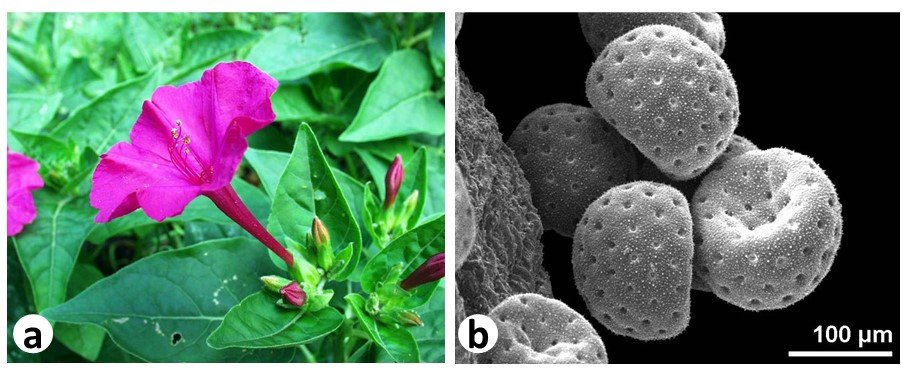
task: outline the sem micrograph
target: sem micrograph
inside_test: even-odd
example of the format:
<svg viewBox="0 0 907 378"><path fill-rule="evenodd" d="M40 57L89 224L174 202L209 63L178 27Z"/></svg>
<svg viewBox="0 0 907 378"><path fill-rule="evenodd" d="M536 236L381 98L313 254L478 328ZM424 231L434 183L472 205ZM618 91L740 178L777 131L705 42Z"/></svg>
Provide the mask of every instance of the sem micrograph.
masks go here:
<svg viewBox="0 0 907 378"><path fill-rule="evenodd" d="M757 311L782 308L792 305L812 292L829 271L841 242L842 232L841 206L834 186L823 170L810 157L782 148L774 148L762 151L751 151L728 161L721 167L707 174L695 195L692 206L697 236L695 265L698 273L721 299L745 309Z"/></svg>
<svg viewBox="0 0 907 378"><path fill-rule="evenodd" d="M577 229L573 246L573 269L577 287L592 315L603 325L616 334L643 340L667 339L678 335L687 327L690 317L690 295L693 257L692 220L686 198L677 190L667 185L644 181L639 181L610 189L589 206Z"/></svg>
<svg viewBox="0 0 907 378"><path fill-rule="evenodd" d="M560 301L535 294L520 294L506 298L488 314L495 321L499 333L497 343L492 349L478 356L480 363L607 363L607 354L603 342L590 323L578 313Z"/></svg>
<svg viewBox="0 0 907 378"><path fill-rule="evenodd" d="M563 103L540 107L523 118L510 137L507 142L515 154L531 187L533 202L539 212L544 227L567 237L572 237L577 223L588 205L604 191L614 186L635 180L636 171L635 149L619 134L590 108Z"/></svg>
<svg viewBox="0 0 907 378"><path fill-rule="evenodd" d="M484 98L472 89L466 76L461 71L458 85L459 94L456 100L456 159L473 207L476 223L476 234L471 253L456 274L457 286L464 300L466 314L486 313L508 296L520 293L537 293L551 297L551 287L548 274L542 265L541 220L532 204L529 186L511 150L504 144L495 117L484 107Z"/></svg>
<svg viewBox="0 0 907 378"><path fill-rule="evenodd" d="M586 93L591 104L602 116L663 172L673 179L688 180L701 174L725 150L729 138L736 128L740 114L736 84L724 61L702 41L682 29L663 25L650 25L634 29L609 44L589 70L586 83Z"/></svg>
<svg viewBox="0 0 907 378"><path fill-rule="evenodd" d="M704 42L719 55L723 52L725 41L725 33L722 19L717 13L709 12L686 13L650 12L646 13L640 12L638 13L580 13L579 18L582 30L587 42L595 54L599 55L610 42L637 27L648 25L671 25L687 31Z"/></svg>
<svg viewBox="0 0 907 378"><path fill-rule="evenodd" d="M468 191L465 186L465 182L458 165L455 174L455 229L456 237L455 266L457 270L463 265L470 253L475 239L476 229L475 212L470 200Z"/></svg>

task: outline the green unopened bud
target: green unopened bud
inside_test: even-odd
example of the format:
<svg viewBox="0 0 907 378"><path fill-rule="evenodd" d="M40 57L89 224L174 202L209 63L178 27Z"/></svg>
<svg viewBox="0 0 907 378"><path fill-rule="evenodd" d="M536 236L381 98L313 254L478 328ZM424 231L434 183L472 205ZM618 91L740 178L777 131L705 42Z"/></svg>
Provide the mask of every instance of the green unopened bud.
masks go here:
<svg viewBox="0 0 907 378"><path fill-rule="evenodd" d="M319 266L326 271L330 271L334 263L334 256L330 241L330 236L328 231L324 225L317 216L313 218L312 231L312 237L317 254L317 262Z"/></svg>
<svg viewBox="0 0 907 378"><path fill-rule="evenodd" d="M316 247L323 245L330 245L330 236L328 231L324 225L316 215L313 220L312 229L312 233L314 241Z"/></svg>
<svg viewBox="0 0 907 378"><path fill-rule="evenodd" d="M412 311L398 308L386 309L381 311L378 315L378 320L386 324L391 325L414 326L422 326L423 322L419 315Z"/></svg>
<svg viewBox="0 0 907 378"><path fill-rule="evenodd" d="M401 219L406 223L414 213L418 204L419 196L419 190L414 190L407 198L404 203L404 208Z"/></svg>
<svg viewBox="0 0 907 378"><path fill-rule="evenodd" d="M274 293L280 294L280 290L292 282L288 279L278 276L270 275L260 277L260 278L266 289Z"/></svg>

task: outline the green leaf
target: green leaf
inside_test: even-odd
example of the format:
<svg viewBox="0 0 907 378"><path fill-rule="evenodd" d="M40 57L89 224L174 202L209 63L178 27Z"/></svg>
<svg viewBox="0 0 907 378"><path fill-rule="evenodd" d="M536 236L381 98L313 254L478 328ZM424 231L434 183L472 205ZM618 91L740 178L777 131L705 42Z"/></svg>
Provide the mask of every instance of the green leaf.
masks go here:
<svg viewBox="0 0 907 378"><path fill-rule="evenodd" d="M361 278L361 284L364 291L370 293L376 292L395 265L402 264L404 268L401 277L406 277L431 256L444 251L445 247L444 215L443 215L426 222L394 239L382 250L368 261L363 270ZM414 308L422 305L430 298L439 282L429 283L424 284L410 290L411 296L404 301L403 308Z"/></svg>
<svg viewBox="0 0 907 378"><path fill-rule="evenodd" d="M277 237L284 236L301 245L306 245L305 241L315 215L319 217L329 232L334 252L342 250L349 244L353 245L352 254L341 270L331 278L335 280L343 280L351 274L358 263L362 245L360 232L347 201L330 168L310 127L303 123L298 133L293 151L276 188L272 203L268 228Z"/></svg>
<svg viewBox="0 0 907 378"><path fill-rule="evenodd" d="M405 50L396 52L387 58L376 79L371 83L356 117L340 137L340 141L361 142L383 140L401 136L421 133L440 135L444 133L444 107L434 96L430 88L435 78L428 60L421 52L413 50Z"/></svg>
<svg viewBox="0 0 907 378"><path fill-rule="evenodd" d="M10 130L9 134L21 143L24 153L40 164L39 174L44 178L48 178L46 184L53 184L56 178L66 174L67 165L75 164L79 158L75 146L46 135L20 132L16 130Z"/></svg>
<svg viewBox="0 0 907 378"><path fill-rule="evenodd" d="M393 328L376 321L365 312L365 299L358 294L350 294L345 297L351 308L363 327L375 343L383 349L397 362L420 362L419 349L413 336L406 328Z"/></svg>
<svg viewBox="0 0 907 378"><path fill-rule="evenodd" d="M98 245L110 237L135 228L158 223L145 215L143 211L138 210L130 214L103 224L99 224L88 236L88 241ZM203 221L224 225L235 225L234 221L229 218L207 198L196 198L186 208L180 216L165 220L165 222L182 221L180 222ZM231 183L239 196L256 218L265 225L271 203L262 191L236 176Z"/></svg>
<svg viewBox="0 0 907 378"><path fill-rule="evenodd" d="M419 190L416 207L406 226L411 229L416 226L421 217L428 193L428 188L427 153L425 147L421 147L410 161L403 166L405 171L404 180L401 186L400 193L396 201L400 201L396 206L402 206L407 197L416 190Z"/></svg>
<svg viewBox="0 0 907 378"><path fill-rule="evenodd" d="M383 30L372 28L363 22L361 16L348 13L305 13L303 17L303 32L285 27L278 27L266 34L250 51L247 60L280 81L296 80L315 72L346 66L353 67L369 72L376 70L391 50L391 41Z"/></svg>
<svg viewBox="0 0 907 378"><path fill-rule="evenodd" d="M271 348L286 347L305 344L333 332L343 323L343 317L334 307L327 307L315 312L284 309L276 305L276 299L262 292L258 292L247 297L241 303L230 310L221 324L207 339L208 345L218 349L234 347L249 348Z"/></svg>
<svg viewBox="0 0 907 378"><path fill-rule="evenodd" d="M246 159L258 176L263 188L270 198L274 198L278 182L290 158L290 153L268 150L263 150L248 148L245 154Z"/></svg>
<svg viewBox="0 0 907 378"><path fill-rule="evenodd" d="M294 351L285 349L255 350L234 349L218 350L209 347L205 340L221 322L229 309L260 288L259 276L279 273L269 259L267 250L258 242L243 238L237 238L202 243L188 248L155 254L140 260L103 279L66 303L43 311L42 315L51 320L82 324L92 324L105 328L113 341L126 351L146 361L155 362L183 362L290 361Z"/></svg>
<svg viewBox="0 0 907 378"><path fill-rule="evenodd" d="M410 328L411 333L415 339L419 347L422 362L444 362L445 356L445 318L445 293L444 286L442 283L434 292L429 301L425 304L414 309L423 321L423 326Z"/></svg>
<svg viewBox="0 0 907 378"><path fill-rule="evenodd" d="M168 54L172 54L168 49L168 35L162 27L166 26L171 31L180 29L182 25L162 25L163 19L152 13L127 13L124 29L122 31L125 48L131 59L135 70L141 74L150 71L155 65L168 59Z"/></svg>
<svg viewBox="0 0 907 378"><path fill-rule="evenodd" d="M9 129L29 133L38 133L54 119L60 106L63 95L59 93L50 95L42 94L30 94L8 94L7 106L8 112L7 119Z"/></svg>
<svg viewBox="0 0 907 378"><path fill-rule="evenodd" d="M68 65L55 78L55 83L57 87L63 95L63 99L62 104L66 113L90 100L89 94L86 87L99 81L103 78L90 67L88 60L85 58L78 58L70 61Z"/></svg>
<svg viewBox="0 0 907 378"><path fill-rule="evenodd" d="M445 157L443 148L427 148L428 174L427 173L428 180L427 198L422 213L422 219L426 219L445 212L445 170L444 163Z"/></svg>
<svg viewBox="0 0 907 378"><path fill-rule="evenodd" d="M27 315L36 312L30 307L29 300L29 289L26 275L22 268L20 263L15 255L8 239L7 270L7 300L6 304L7 308L7 362L39 362L42 354L35 354L27 353L17 348L13 338L14 326L18 320Z"/></svg>
<svg viewBox="0 0 907 378"><path fill-rule="evenodd" d="M129 132L141 112L143 100L150 97L152 91L158 82L161 70L159 66L145 75L118 85L112 88L102 95L74 111L70 117L59 124L52 132L55 137L77 141L80 145L87 146L98 152L106 152L116 142L128 139Z"/></svg>
<svg viewBox="0 0 907 378"><path fill-rule="evenodd" d="M34 53L35 46L29 42L16 38L11 37L7 39L7 55L9 61L16 61L17 71L22 70L22 74L31 77L29 80L34 80L38 83L44 83L49 78L51 70L50 63L46 57Z"/></svg>
<svg viewBox="0 0 907 378"><path fill-rule="evenodd" d="M332 169L335 177L340 186L354 217L360 226L360 232L362 235L363 245L369 245L370 239L367 233L362 234L362 229L363 221L362 217L363 205L363 200L366 190L366 186L351 176L340 170L336 169Z"/></svg>
<svg viewBox="0 0 907 378"><path fill-rule="evenodd" d="M196 35L186 42L178 72L171 77L167 82L176 82L188 76L195 71L206 68L218 61L228 57L237 50L252 44L261 37L258 33L251 32L234 29L218 29Z"/></svg>
<svg viewBox="0 0 907 378"><path fill-rule="evenodd" d="M354 151L360 158L372 178L372 181L375 185L378 192L379 200L383 201L385 194L385 188L384 179L390 164L391 163L383 161L367 150L357 148Z"/></svg>
<svg viewBox="0 0 907 378"><path fill-rule="evenodd" d="M103 328L88 324L79 325L64 323L58 323L54 325L54 338L71 350L87 360L95 361L98 357L103 345L106 334ZM74 297L105 276L95 266L84 263L79 263L74 268L67 292L68 299Z"/></svg>
<svg viewBox="0 0 907 378"><path fill-rule="evenodd" d="M431 59L431 63L436 76L440 78L444 78L445 56L445 25L444 14L442 13L437 15L432 27L431 37L428 45Z"/></svg>
<svg viewBox="0 0 907 378"><path fill-rule="evenodd" d="M352 121L358 111L369 85L378 73L368 72L353 68L342 68L309 75L307 79L313 98L320 106L327 118L323 121L332 128L341 131Z"/></svg>
<svg viewBox="0 0 907 378"><path fill-rule="evenodd" d="M67 285L82 244L86 236L94 225L92 221L95 211L89 205L87 196L75 197L64 196L48 188L34 192L34 197L37 213L35 221L24 228L23 232L13 238L21 262L32 288L36 307L40 311L63 302L66 298Z"/></svg>
<svg viewBox="0 0 907 378"><path fill-rule="evenodd" d="M317 101L300 85L281 85L274 94L271 99L273 109L276 115L275 121L279 122L288 121L297 121L314 122L316 118L322 117L322 113L319 108Z"/></svg>

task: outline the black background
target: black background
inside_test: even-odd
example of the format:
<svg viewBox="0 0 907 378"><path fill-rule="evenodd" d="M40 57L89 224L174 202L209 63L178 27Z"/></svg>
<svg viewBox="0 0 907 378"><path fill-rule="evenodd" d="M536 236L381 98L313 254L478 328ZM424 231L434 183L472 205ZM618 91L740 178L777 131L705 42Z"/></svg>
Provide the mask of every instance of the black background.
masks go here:
<svg viewBox="0 0 907 378"><path fill-rule="evenodd" d="M843 208L843 242L830 272L813 293L792 306L781 310L750 312L724 302L710 293L692 291L691 324L682 334L671 340L645 342L613 334L592 319L574 285L570 257L572 241L547 230L542 239L545 249L545 265L551 276L555 296L587 317L604 340L611 363L891 363L899 361L899 224L898 212L899 66L899 16L895 14L776 14L722 13L727 39L723 56L736 82L740 100L741 120L735 132L753 141L759 148L785 147L812 157L835 183ZM522 117L540 106L561 102L588 106L584 86L586 75L595 58L583 37L576 14L471 14L466 14L457 44L460 65L476 91L484 95L488 109L496 116L505 141ZM858 329L888 329L894 333L893 345L865 345L862 350L893 350L894 358L788 358L788 350L857 350ZM850 326L853 334L850 344L818 344L814 330L818 325Z"/></svg>

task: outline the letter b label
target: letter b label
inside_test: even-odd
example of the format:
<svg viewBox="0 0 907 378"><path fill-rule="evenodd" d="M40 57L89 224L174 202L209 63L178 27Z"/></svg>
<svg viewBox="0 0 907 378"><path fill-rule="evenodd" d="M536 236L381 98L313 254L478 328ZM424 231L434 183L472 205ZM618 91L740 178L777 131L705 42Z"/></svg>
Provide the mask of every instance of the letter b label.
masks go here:
<svg viewBox="0 0 907 378"><path fill-rule="evenodd" d="M496 325L492 319L484 315L478 314L467 317L458 327L457 337L461 346L468 351L474 353L482 353L491 349L496 343L498 336L498 331Z"/></svg>

